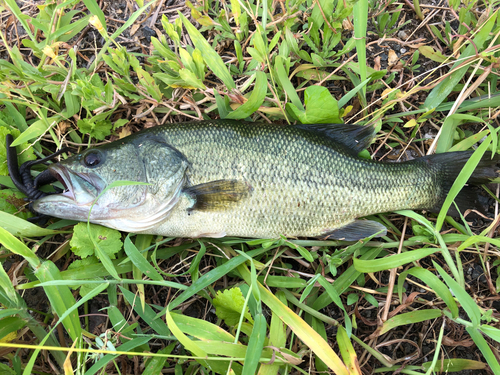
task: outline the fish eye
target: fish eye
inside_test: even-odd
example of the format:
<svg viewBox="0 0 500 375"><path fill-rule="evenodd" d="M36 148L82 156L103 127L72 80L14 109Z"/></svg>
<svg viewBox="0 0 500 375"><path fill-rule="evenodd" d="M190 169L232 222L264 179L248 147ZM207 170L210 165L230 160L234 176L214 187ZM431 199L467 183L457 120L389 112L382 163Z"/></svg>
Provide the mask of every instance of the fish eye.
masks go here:
<svg viewBox="0 0 500 375"><path fill-rule="evenodd" d="M97 150L93 150L89 152L83 157L83 163L86 167L93 168L97 167L101 162L103 158L102 157L102 153Z"/></svg>

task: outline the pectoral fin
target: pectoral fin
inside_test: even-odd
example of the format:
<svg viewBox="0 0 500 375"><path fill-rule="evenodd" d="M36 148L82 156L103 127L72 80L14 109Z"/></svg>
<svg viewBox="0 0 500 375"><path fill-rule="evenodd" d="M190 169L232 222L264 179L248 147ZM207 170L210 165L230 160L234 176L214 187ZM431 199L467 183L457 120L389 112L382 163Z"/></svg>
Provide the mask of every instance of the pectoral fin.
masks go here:
<svg viewBox="0 0 500 375"><path fill-rule="evenodd" d="M248 197L252 190L252 187L248 184L239 180L219 180L188 187L182 191L194 200L194 203L190 210L223 210Z"/></svg>
<svg viewBox="0 0 500 375"><path fill-rule="evenodd" d="M381 237L387 235L387 230L385 226L375 221L367 220L357 220L333 231L327 233L327 238L337 239L338 240L355 241L366 238L371 236L376 235L376 237Z"/></svg>

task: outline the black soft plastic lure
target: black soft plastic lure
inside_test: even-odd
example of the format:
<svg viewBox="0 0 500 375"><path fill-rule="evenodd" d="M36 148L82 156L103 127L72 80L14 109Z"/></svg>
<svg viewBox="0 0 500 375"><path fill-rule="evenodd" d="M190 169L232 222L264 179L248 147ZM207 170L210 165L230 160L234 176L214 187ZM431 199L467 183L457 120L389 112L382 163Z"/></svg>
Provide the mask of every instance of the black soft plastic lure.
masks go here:
<svg viewBox="0 0 500 375"><path fill-rule="evenodd" d="M31 168L38 164L45 164L67 150L66 148L60 150L42 159L24 162L19 168L16 148L11 146L13 139L12 135L8 134L6 137L7 164L9 173L12 180L17 189L26 195L25 201L29 202L28 208L31 212L36 213L32 207L32 202L43 197L51 194L39 190L40 187L58 181L47 169L35 178L32 177L31 172ZM50 218L50 216L36 214L38 215L29 219L31 221L43 224ZM53 187L56 189L56 193L61 193L60 189Z"/></svg>

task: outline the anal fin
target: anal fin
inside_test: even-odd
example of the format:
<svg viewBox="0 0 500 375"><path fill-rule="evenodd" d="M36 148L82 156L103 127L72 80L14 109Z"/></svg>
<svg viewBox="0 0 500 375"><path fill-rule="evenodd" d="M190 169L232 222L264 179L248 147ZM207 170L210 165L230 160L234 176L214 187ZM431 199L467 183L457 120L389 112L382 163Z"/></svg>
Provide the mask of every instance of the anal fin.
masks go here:
<svg viewBox="0 0 500 375"><path fill-rule="evenodd" d="M383 225L375 221L367 220L355 220L355 221L344 226L340 228L334 230L326 234L327 238L349 241L356 241L372 236L377 235L374 237L381 237L387 235L387 228Z"/></svg>
<svg viewBox="0 0 500 375"><path fill-rule="evenodd" d="M219 180L188 187L182 191L194 200L194 205L188 210L223 210L247 197L253 189L249 184L239 180Z"/></svg>

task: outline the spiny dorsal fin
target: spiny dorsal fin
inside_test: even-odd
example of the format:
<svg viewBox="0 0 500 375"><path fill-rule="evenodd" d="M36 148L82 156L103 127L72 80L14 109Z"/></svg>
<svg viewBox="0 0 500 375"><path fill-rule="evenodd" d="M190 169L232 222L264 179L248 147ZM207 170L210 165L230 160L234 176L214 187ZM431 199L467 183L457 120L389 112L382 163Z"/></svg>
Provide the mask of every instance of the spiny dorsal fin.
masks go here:
<svg viewBox="0 0 500 375"><path fill-rule="evenodd" d="M189 210L222 210L227 208L231 205L247 197L253 189L250 185L242 181L236 180L218 180L189 187L183 190L183 192L190 196L195 202Z"/></svg>
<svg viewBox="0 0 500 375"><path fill-rule="evenodd" d="M319 133L331 139L335 142L344 146L355 155L368 147L373 139L375 130L373 126L364 126L348 124L299 124L294 126L307 131Z"/></svg>

